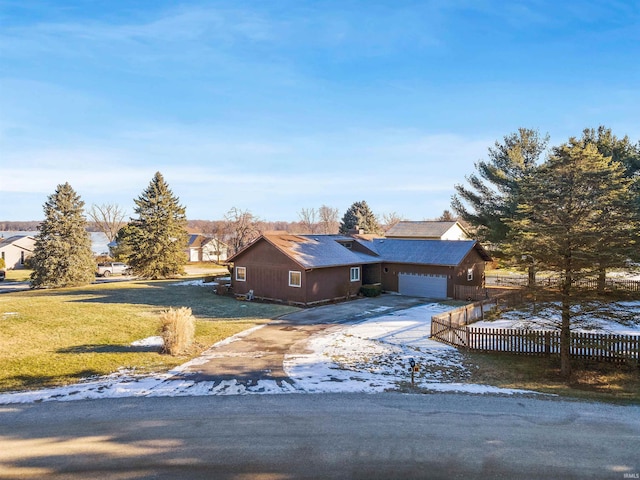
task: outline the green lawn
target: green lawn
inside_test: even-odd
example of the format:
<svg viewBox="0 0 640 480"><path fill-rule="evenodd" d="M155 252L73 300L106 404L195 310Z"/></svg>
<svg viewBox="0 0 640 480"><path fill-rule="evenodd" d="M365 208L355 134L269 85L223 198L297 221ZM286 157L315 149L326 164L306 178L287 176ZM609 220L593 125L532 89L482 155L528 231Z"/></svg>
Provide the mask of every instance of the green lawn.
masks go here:
<svg viewBox="0 0 640 480"><path fill-rule="evenodd" d="M6 270L6 275L5 282L14 282L29 281L32 270L24 269L13 269L11 270ZM2 284L0 282L0 287Z"/></svg>
<svg viewBox="0 0 640 480"><path fill-rule="evenodd" d="M492 385L497 387L523 389L562 396L589 400L628 404L640 404L640 368L633 363L629 365L581 360L573 360L572 365L573 372L568 381L560 376L560 358L472 352L462 352L471 375L467 382Z"/></svg>
<svg viewBox="0 0 640 480"><path fill-rule="evenodd" d="M179 280L169 281L151 281L117 282L70 289L26 291L0 295L0 391L16 390L66 384L88 376L109 374L121 368L127 368L142 372L163 371L189 360L219 340L296 309L288 306L243 302L213 294L210 287L181 286ZM159 334L159 312L169 307L189 306L197 320L195 346L190 356L174 357L130 346L133 341Z"/></svg>

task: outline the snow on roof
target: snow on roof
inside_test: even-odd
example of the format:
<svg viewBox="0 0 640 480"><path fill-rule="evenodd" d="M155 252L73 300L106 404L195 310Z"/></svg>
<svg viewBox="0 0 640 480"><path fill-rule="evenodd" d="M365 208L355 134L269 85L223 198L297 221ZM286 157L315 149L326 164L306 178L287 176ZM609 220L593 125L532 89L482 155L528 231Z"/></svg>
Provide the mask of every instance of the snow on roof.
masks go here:
<svg viewBox="0 0 640 480"><path fill-rule="evenodd" d="M375 256L356 251L347 247L357 242L351 237L340 235L302 235L280 234L275 235L265 234L264 238L288 256L305 268L314 268L371 263L376 263L381 260Z"/></svg>

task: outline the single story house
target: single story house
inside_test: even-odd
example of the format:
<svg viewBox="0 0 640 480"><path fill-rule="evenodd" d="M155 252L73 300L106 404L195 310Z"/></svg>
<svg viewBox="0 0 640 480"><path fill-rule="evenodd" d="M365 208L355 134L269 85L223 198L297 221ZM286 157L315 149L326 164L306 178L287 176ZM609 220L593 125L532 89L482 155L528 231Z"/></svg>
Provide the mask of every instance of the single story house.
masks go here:
<svg viewBox="0 0 640 480"><path fill-rule="evenodd" d="M36 241L35 237L27 235L16 235L6 238L0 238L0 258L4 259L5 263L7 269L11 269L24 268L26 260L32 256Z"/></svg>
<svg viewBox="0 0 640 480"><path fill-rule="evenodd" d="M348 298L357 295L362 285L379 283L384 291L435 299L454 297L454 285L483 286L485 263L492 259L477 241L471 240L452 241L432 240L414 240L379 238L367 239L356 236L330 235L296 235L284 233L266 233L227 260L233 264L231 283L233 292L238 295L251 295L256 298L302 305L310 305Z"/></svg>
<svg viewBox="0 0 640 480"><path fill-rule="evenodd" d="M401 221L391 228L385 233L385 238L421 239L444 240L470 240L471 238L469 234L459 222L455 221Z"/></svg>
<svg viewBox="0 0 640 480"><path fill-rule="evenodd" d="M208 261L215 262L226 261L228 254L228 248L226 244L217 239L200 234L193 234L189 236L188 245L188 262L195 262Z"/></svg>

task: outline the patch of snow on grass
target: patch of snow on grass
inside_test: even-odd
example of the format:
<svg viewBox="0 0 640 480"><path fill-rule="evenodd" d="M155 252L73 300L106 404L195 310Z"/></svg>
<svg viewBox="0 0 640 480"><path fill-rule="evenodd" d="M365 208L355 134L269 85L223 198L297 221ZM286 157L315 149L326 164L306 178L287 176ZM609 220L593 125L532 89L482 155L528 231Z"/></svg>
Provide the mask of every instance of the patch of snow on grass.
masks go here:
<svg viewBox="0 0 640 480"><path fill-rule="evenodd" d="M581 314L577 320L573 331L577 332L600 333L626 335L640 335L640 301L625 301L608 304L606 308L608 315L597 311ZM536 330L556 330L560 322L560 310L546 308L537 314L520 311L513 311L505 312L497 320L476 322L470 325L471 328L529 329ZM622 324L609 318L612 314L624 319Z"/></svg>
<svg viewBox="0 0 640 480"><path fill-rule="evenodd" d="M130 344L131 346L154 347L162 347L164 344L163 338L160 336L152 336L144 339L134 341Z"/></svg>
<svg viewBox="0 0 640 480"><path fill-rule="evenodd" d="M200 280L188 280L176 283L170 284L173 286L198 286L205 287L213 285L210 283L205 283L203 279L198 279Z"/></svg>

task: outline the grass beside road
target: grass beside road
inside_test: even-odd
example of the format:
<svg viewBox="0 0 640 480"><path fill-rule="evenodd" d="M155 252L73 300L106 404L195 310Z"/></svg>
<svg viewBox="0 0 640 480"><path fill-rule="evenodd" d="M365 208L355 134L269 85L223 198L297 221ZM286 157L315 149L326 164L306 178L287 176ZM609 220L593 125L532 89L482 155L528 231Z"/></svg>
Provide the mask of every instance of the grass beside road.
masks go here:
<svg viewBox="0 0 640 480"><path fill-rule="evenodd" d="M297 310L293 307L244 302L213 294L211 288L181 285L179 280L169 281L143 281L96 284L84 287L54 290L39 290L0 294L0 391L19 390L72 383L89 376L113 373L121 368L134 369L139 372L164 371L189 360L220 340L285 313ZM188 356L177 357L161 354L157 350L132 347L131 342L159 334L160 324L159 313L169 307L190 307L196 319L196 344Z"/></svg>
<svg viewBox="0 0 640 480"><path fill-rule="evenodd" d="M640 404L640 368L636 365L619 365L610 363L573 360L573 373L568 382L560 376L560 358L480 353L472 353L463 353L467 366L471 372L471 377L467 382L492 385L504 388L526 389L538 392L588 400L628 404Z"/></svg>
<svg viewBox="0 0 640 480"><path fill-rule="evenodd" d="M30 280L30 275L33 270L23 269L13 269L11 270L6 270L5 274L6 274L5 282L19 282L26 281ZM0 287L2 284L0 282Z"/></svg>

